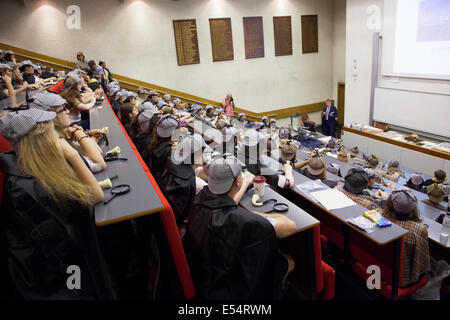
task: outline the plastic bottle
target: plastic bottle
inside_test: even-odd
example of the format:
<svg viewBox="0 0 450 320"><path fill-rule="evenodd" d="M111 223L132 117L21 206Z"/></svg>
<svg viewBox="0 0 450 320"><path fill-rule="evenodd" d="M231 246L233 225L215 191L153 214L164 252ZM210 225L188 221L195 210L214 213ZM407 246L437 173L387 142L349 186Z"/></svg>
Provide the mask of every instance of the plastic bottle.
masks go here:
<svg viewBox="0 0 450 320"><path fill-rule="evenodd" d="M449 241L448 240L450 233L450 211L448 206L446 214L443 219L441 233L441 239L445 241L445 240Z"/></svg>

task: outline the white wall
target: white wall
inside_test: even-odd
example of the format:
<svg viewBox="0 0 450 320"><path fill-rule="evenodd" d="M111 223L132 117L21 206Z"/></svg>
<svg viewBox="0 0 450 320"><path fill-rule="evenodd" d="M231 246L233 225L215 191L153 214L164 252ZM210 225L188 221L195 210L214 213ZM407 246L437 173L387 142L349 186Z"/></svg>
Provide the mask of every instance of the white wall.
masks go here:
<svg viewBox="0 0 450 320"><path fill-rule="evenodd" d="M333 49L333 98L336 102L336 106L339 108L337 97L338 99L337 86L338 82L345 82L346 50L346 0L334 0L333 3L334 8L334 12Z"/></svg>
<svg viewBox="0 0 450 320"><path fill-rule="evenodd" d="M347 0L346 49L346 100L345 121L347 124L351 122L356 122L365 124L369 124L370 100L372 69L373 35L374 31L383 34L383 24L384 0ZM411 91L411 96L419 94L423 101L433 96L428 93L450 94L450 86L449 81L407 78L387 77L381 75L381 67L382 59L380 51L379 60L379 76L377 80L377 87L393 89L398 92L398 99L391 102L394 104L401 100L401 96L405 90ZM422 113L426 107L433 103L435 99L430 99L428 104L424 103L422 108L419 109L414 115ZM428 131L433 131L433 123L424 121L425 125L430 126L427 130L422 128L419 130ZM357 76L353 76L354 71L355 59ZM405 113L397 109L398 112L397 116ZM442 136L445 130L440 129ZM381 39L380 50L383 44ZM396 109L390 109L395 113ZM442 108L447 107L444 104Z"/></svg>
<svg viewBox="0 0 450 320"><path fill-rule="evenodd" d="M106 59L111 71L116 73L217 101L228 92L233 93L239 106L257 112L323 101L333 94L333 52L337 49L333 45L333 40L337 35L333 33L333 0L188 0L176 1L166 0L126 1L122 4L117 0L78 0L45 1L48 5L43 6L41 1L28 1L28 6L24 7L16 0L2 0L0 4L0 29L9 31L0 33L0 42L67 60L75 60L75 54L79 49L85 52L87 59ZM196 18L197 24L201 64L178 67L174 40L172 19ZM213 62L208 18L231 17L235 57L234 61ZM243 16L263 16L265 52L265 58L245 60L242 20ZM292 15L293 55L281 57L274 56L273 23L272 17L279 15ZM300 18L301 14L319 14L319 53L301 54L301 27ZM68 30L65 23L67 18L66 7L72 4L81 6L81 30Z"/></svg>
<svg viewBox="0 0 450 320"><path fill-rule="evenodd" d="M345 123L356 122L365 124L369 123L372 64L373 32L381 32L383 5L383 0L347 0L346 25L346 93L345 118ZM370 6L376 6L379 8L380 28L370 22L378 20L376 14L368 14L367 10ZM354 61L356 61L357 78L353 76Z"/></svg>

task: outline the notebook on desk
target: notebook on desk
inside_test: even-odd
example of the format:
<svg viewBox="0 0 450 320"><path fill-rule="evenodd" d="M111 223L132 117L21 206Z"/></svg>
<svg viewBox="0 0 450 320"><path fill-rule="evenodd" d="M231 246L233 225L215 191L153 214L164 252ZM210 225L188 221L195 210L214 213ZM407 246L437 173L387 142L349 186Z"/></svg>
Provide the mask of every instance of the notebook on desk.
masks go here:
<svg viewBox="0 0 450 320"><path fill-rule="evenodd" d="M340 191L336 189L329 189L327 190L323 190L309 193L314 198L320 203L328 210L338 209L356 205L353 201Z"/></svg>

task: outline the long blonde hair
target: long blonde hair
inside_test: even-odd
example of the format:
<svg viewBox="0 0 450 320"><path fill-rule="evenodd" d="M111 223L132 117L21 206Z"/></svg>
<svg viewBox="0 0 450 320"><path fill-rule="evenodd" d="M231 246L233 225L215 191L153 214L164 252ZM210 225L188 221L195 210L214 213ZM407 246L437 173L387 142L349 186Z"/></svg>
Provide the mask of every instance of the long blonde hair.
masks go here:
<svg viewBox="0 0 450 320"><path fill-rule="evenodd" d="M67 201L75 201L84 206L89 206L94 204L90 189L84 185L66 160L58 141L58 135L54 128L53 121L40 123L31 131L18 142L18 166L23 172L36 178L48 193L51 199L57 203L60 207L64 207Z"/></svg>
<svg viewBox="0 0 450 320"><path fill-rule="evenodd" d="M58 116L56 116L53 120L54 128L58 134L60 139L61 138L68 140L65 132L66 127L64 127L64 126L58 118ZM51 111L56 112L59 106L55 106L57 107L52 107L48 110Z"/></svg>

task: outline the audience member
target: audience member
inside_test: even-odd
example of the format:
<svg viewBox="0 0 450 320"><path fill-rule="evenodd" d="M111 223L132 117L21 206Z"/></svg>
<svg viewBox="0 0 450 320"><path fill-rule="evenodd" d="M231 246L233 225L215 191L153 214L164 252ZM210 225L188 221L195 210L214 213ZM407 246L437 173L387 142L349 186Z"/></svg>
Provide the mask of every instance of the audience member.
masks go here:
<svg viewBox="0 0 450 320"><path fill-rule="evenodd" d="M388 219L408 231L405 237L403 252L403 262L401 282L400 286L404 287L416 284L421 277L430 270L430 260L428 240L427 226L420 221L420 214L417 207L417 199L411 190L403 189L398 190L394 190L387 200L383 215Z"/></svg>
<svg viewBox="0 0 450 320"><path fill-rule="evenodd" d="M156 180L158 184L172 208L178 225L181 225L188 216L190 208L196 193L196 180L195 169L202 166L205 160L203 154L203 149L207 146L201 135L196 134L184 136L173 150L171 155L166 159L163 170Z"/></svg>
<svg viewBox="0 0 450 320"><path fill-rule="evenodd" d="M7 113L0 118L0 134L14 146L14 151L1 154L0 159L2 170L6 174L5 191L2 204L3 220L3 228L6 234L10 272L16 288L24 298L37 300L50 299L112 299L116 297L108 269L99 246L92 214L92 206L103 200L104 196L99 184L78 153L65 139L59 139L52 121L57 114L33 108ZM72 291L67 285L67 268L72 265L76 265L82 270L81 289Z"/></svg>
<svg viewBox="0 0 450 320"><path fill-rule="evenodd" d="M434 172L434 177L430 179L425 180L423 184L425 186L423 187L428 187L428 186L433 184L436 183L440 184L445 183L446 179L446 172L441 169L439 169Z"/></svg>
<svg viewBox="0 0 450 320"><path fill-rule="evenodd" d="M86 130L89 130L90 126L89 124L89 120L81 120L81 111L88 110L94 106L96 101L95 96L90 95L86 97L82 96L81 89L86 87L83 81L80 77L68 77L65 81L65 90L61 94L62 97L67 100L69 110L70 110L69 118L71 122L71 125L78 125L82 127Z"/></svg>
<svg viewBox="0 0 450 320"><path fill-rule="evenodd" d="M84 72L89 72L90 70L88 63L87 63L84 55L80 50L77 54L77 61L75 65L75 69L80 69L86 71Z"/></svg>
<svg viewBox="0 0 450 320"><path fill-rule="evenodd" d="M373 198L363 193L364 189L366 189L369 181L369 177L367 173L362 169L352 168L347 173L344 186L336 186L337 189L342 192L352 200L356 203L365 208L369 210L377 210L381 212L381 208L378 206Z"/></svg>
<svg viewBox="0 0 450 320"><path fill-rule="evenodd" d="M242 165L234 156L216 158L209 166L209 179L208 184L195 198L190 211L186 235L184 244L197 295L201 299L221 300L226 299L238 300L245 299L283 299L282 291L283 283L288 273L294 269L294 259L280 253L277 240L288 236L295 232L295 223L282 214L270 214L253 213L239 206L240 200L253 178L241 178Z"/></svg>

